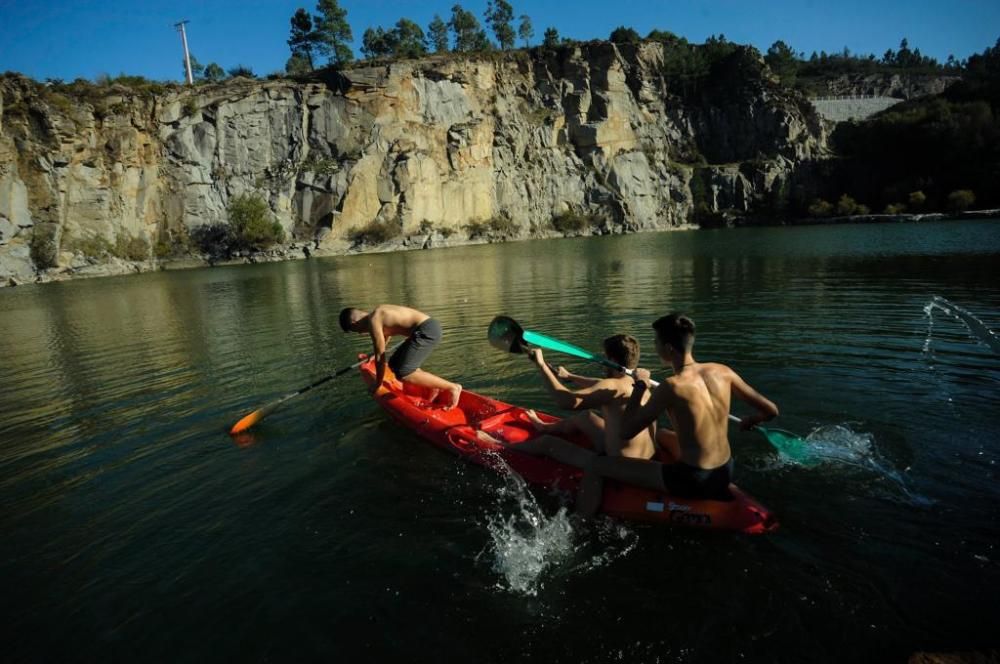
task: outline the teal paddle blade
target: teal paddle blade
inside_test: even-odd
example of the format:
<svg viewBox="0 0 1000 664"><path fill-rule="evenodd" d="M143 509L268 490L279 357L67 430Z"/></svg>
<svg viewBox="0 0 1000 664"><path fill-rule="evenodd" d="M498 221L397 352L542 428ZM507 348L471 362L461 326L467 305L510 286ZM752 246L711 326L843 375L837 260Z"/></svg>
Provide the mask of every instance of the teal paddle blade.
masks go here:
<svg viewBox="0 0 1000 664"><path fill-rule="evenodd" d="M809 442L789 432L776 429L769 429L758 426L753 429L760 432L774 447L780 454L787 459L806 466L812 466L819 463L815 456L810 453L810 447Z"/></svg>

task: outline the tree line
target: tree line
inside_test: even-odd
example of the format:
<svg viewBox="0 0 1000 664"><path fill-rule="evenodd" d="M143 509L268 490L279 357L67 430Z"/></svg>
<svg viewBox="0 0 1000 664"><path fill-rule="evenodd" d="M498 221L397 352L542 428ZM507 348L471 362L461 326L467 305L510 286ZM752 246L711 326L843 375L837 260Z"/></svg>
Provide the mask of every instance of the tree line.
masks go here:
<svg viewBox="0 0 1000 664"><path fill-rule="evenodd" d="M846 47L839 53L814 52L807 58L804 52L798 52L784 41L778 40L769 47L764 58L771 69L785 85L808 88L811 79L824 78L846 74L898 73L919 74L960 74L966 67L968 62L958 60L951 54L943 64L933 57L922 54L919 48L910 49L909 40L903 37L898 50L888 49L880 58L873 54L854 54Z"/></svg>
<svg viewBox="0 0 1000 664"><path fill-rule="evenodd" d="M530 17L524 13L518 17L516 26L513 6L506 0L488 0L484 15L485 29L475 14L456 4L452 7L450 19L446 21L436 14L425 30L418 23L404 17L389 27L368 27L363 34L361 51L365 59L418 57L431 53L488 51L496 49L507 50L514 49L518 37L527 48L535 34ZM287 41L291 54L285 66L286 73L295 75L304 74L317 68L317 59L325 56L328 65L339 67L352 62L354 57L350 44L354 38L352 29L347 20L347 11L335 0L319 0L315 15L300 7L290 19L290 33ZM490 40L487 29L491 31L496 42Z"/></svg>

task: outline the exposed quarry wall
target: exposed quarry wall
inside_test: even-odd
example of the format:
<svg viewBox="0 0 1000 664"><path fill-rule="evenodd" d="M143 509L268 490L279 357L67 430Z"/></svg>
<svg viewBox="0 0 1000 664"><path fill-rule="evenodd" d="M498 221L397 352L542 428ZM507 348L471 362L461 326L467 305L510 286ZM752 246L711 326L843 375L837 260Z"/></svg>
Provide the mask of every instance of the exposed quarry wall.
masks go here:
<svg viewBox="0 0 1000 664"><path fill-rule="evenodd" d="M0 78L0 281L92 271L97 261L87 252L94 242L153 247L189 234L200 226L226 223L228 202L241 193L260 192L288 236L321 252L347 251L352 230L382 223L401 236L445 230L461 235L466 224L502 217L517 236L550 229L553 217L569 211L588 217L597 233L667 228L688 222L696 208L743 210L785 185L794 165L825 153L824 125L804 97L780 87L751 50L740 50L718 65L696 95L679 96L664 70L660 44L620 45L597 42L553 51L538 49L486 57L435 57L337 73L307 81L239 79L151 96L108 87L99 98L77 99L19 77Z"/></svg>

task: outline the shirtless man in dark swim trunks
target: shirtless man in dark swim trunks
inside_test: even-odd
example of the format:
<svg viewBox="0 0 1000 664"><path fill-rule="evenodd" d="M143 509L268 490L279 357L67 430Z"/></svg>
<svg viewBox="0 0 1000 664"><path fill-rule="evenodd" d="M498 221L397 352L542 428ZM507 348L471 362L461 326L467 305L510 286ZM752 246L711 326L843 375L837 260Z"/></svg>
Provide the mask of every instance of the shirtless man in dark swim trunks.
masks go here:
<svg viewBox="0 0 1000 664"><path fill-rule="evenodd" d="M654 454L655 422L630 437L620 436L620 421L633 389L633 381L623 371L607 368L605 378L589 378L570 374L561 368L557 375L547 364L540 349L531 349L530 358L537 366L549 391L560 408L579 411L576 415L551 423L544 422L531 410L525 411L537 431L546 434L512 447L519 452L552 457L561 462L580 467L595 453L558 436L578 432L586 435L596 453L640 459L650 459ZM633 369L637 366L640 350L638 341L629 335L619 334L603 340L605 357L618 364ZM579 390L570 390L559 381L560 375L582 386ZM480 431L478 435L482 440L501 442ZM602 414L598 415L590 409L599 409Z"/></svg>
<svg viewBox="0 0 1000 664"><path fill-rule="evenodd" d="M442 338L442 330L440 323L426 314L415 309L398 305L384 304L378 306L370 312L354 308L345 308L340 312L339 323L343 331L371 335L376 365L376 378L369 392L374 393L384 380L387 365L401 381L431 389L429 401L433 401L440 392L448 392L449 399L446 409L454 408L459 402L462 387L419 368ZM391 336L406 336L407 338L387 361L385 352L388 341Z"/></svg>
<svg viewBox="0 0 1000 664"><path fill-rule="evenodd" d="M672 366L675 374L653 390L645 402L649 384L649 371L637 370L636 385L622 418L620 434L624 437L635 435L650 425L665 410L675 430L678 462L670 464L619 457L594 456L586 466L576 510L584 514L593 514L601 503L603 478L608 477L628 484L665 492L681 497L725 500L731 497L727 488L732 477L733 466L727 428L731 397L735 395L759 412L744 418L740 427L747 429L778 416L778 408L746 383L734 370L720 363L697 363L692 354L696 326L688 316L674 313L654 321L657 351L663 363Z"/></svg>

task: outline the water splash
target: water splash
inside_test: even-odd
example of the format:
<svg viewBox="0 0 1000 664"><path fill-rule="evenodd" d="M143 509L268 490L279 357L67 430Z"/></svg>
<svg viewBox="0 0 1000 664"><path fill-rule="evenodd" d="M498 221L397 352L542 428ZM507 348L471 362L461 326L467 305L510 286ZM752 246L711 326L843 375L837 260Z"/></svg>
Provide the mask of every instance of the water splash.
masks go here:
<svg viewBox="0 0 1000 664"><path fill-rule="evenodd" d="M803 438L809 452L806 460L796 459L781 455L769 465L770 469L792 466L809 467L839 467L860 475L859 479L868 478L888 487L887 498L902 499L911 505L931 505L933 501L910 488L906 472L897 469L881 455L875 443L875 437L872 433L856 431L846 424L820 426Z"/></svg>
<svg viewBox="0 0 1000 664"><path fill-rule="evenodd" d="M535 596L542 585L541 576L547 569L570 557L573 551L573 529L566 507L560 507L553 517L546 516L522 478L497 455L496 465L505 481L497 493L496 510L486 516L486 527L491 537L494 570L503 577L506 589L522 594Z"/></svg>
<svg viewBox="0 0 1000 664"><path fill-rule="evenodd" d="M534 596L545 586L545 580L595 570L625 556L635 548L639 537L625 525L608 519L596 521L592 531L586 527L575 529L574 524L580 525L563 504L551 517L546 514L522 478L497 455L494 465L505 481L498 490L495 509L486 515L485 526L492 540L480 555L490 554L493 570L502 578L497 587L519 594Z"/></svg>
<svg viewBox="0 0 1000 664"><path fill-rule="evenodd" d="M1000 354L1000 337L986 326L983 322L972 313L942 297L934 295L923 310L928 318L928 329L923 351L926 354L931 352L931 348L934 320L933 311L937 309L959 321L965 325L972 337L989 348L995 353Z"/></svg>

